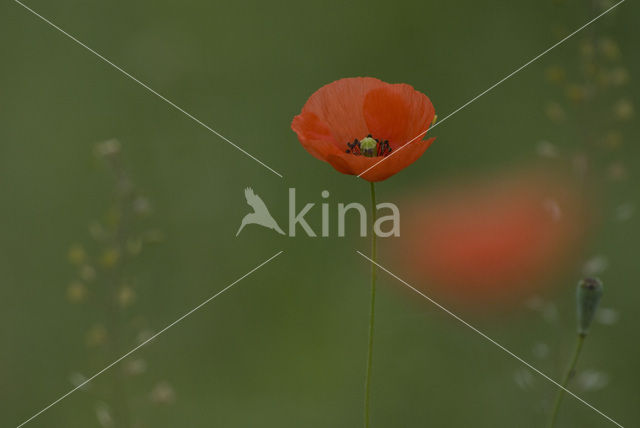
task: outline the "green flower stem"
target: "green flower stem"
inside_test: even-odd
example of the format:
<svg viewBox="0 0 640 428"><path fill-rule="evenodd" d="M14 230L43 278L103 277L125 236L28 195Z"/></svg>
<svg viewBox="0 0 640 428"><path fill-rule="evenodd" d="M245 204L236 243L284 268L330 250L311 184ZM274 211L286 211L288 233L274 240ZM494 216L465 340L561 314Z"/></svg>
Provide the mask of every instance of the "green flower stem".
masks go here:
<svg viewBox="0 0 640 428"><path fill-rule="evenodd" d="M549 424L549 428L553 428L555 425L559 409L562 399L564 395L564 389L567 385L570 380L575 374L575 368L579 358L579 356L583 346L584 340L586 336L583 334L579 334L575 349L574 354L568 369L564 377L562 384L562 388L559 389L557 393L553 409L551 415Z"/></svg>
<svg viewBox="0 0 640 428"><path fill-rule="evenodd" d="M116 301L116 293L126 275L125 256L127 240L130 232L132 196L129 179L127 172L122 164L122 159L118 157L113 159L111 164L116 180L115 202L119 216L110 244L117 250L120 255L118 262L111 274L108 283L107 311L108 315L108 327L112 337L110 341L112 358L118 358L123 352L123 347L125 343L124 330L123 308L119 307ZM131 409L125 373L122 367L117 367L115 373L111 376L113 380L113 407L115 427L120 428L128 428L133 427Z"/></svg>
<svg viewBox="0 0 640 428"><path fill-rule="evenodd" d="M365 388L364 421L365 428L370 428L370 398L373 352L373 345L375 317L376 283L376 272L377 266L373 262L371 265L371 300L369 326L368 355ZM371 210L372 214L371 239L371 258L375 263L376 259L376 236L375 232L376 212L376 203L375 186L372 181L370 184L371 194Z"/></svg>

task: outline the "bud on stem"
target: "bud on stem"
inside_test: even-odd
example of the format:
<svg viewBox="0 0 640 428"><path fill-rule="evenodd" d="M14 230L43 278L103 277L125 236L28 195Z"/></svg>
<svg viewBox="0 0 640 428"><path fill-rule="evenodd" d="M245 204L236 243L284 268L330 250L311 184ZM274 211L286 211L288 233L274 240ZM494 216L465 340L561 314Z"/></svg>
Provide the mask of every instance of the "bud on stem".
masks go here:
<svg viewBox="0 0 640 428"><path fill-rule="evenodd" d="M567 384L574 375L576 367L582 348L584 341L594 317L603 292L603 286L601 281L596 278L585 278L579 281L576 294L577 306L578 336L576 346L572 360L562 382L561 387L557 392L555 402L552 410L548 427L554 428L560 406Z"/></svg>
<svg viewBox="0 0 640 428"><path fill-rule="evenodd" d="M579 281L577 289L577 307L578 329L578 334L583 337L587 335L590 326L593 320L599 303L603 293L603 286L601 281L596 278L586 278Z"/></svg>

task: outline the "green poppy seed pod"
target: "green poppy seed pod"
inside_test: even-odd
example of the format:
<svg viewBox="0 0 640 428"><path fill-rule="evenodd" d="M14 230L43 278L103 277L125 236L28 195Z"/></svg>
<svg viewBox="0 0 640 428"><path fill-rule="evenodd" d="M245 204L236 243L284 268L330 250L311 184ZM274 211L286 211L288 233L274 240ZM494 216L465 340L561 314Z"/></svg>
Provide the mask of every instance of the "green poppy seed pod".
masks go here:
<svg viewBox="0 0 640 428"><path fill-rule="evenodd" d="M360 141L360 150L363 156L372 157L376 156L378 142L374 139L369 136Z"/></svg>
<svg viewBox="0 0 640 428"><path fill-rule="evenodd" d="M578 333L582 336L586 336L590 326L594 318L595 313L603 293L603 283L597 278L586 278L579 281L577 289L577 304L578 326Z"/></svg>

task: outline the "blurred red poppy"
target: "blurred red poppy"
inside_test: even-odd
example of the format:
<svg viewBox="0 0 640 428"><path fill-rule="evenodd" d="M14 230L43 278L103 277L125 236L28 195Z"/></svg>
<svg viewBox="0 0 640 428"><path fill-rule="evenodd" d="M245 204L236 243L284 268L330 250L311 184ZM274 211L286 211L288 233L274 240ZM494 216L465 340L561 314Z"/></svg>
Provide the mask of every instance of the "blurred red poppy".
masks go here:
<svg viewBox="0 0 640 428"><path fill-rule="evenodd" d="M487 180L476 180L467 185L448 186L429 196L412 200L404 210L400 252L419 282L414 284L430 292L435 290L457 299L478 302L499 301L521 296L548 281L578 255L578 246L584 235L587 222L584 209L575 186L569 181L559 176L530 172L521 172Z"/></svg>
<svg viewBox="0 0 640 428"><path fill-rule="evenodd" d="M352 175L359 175L366 171L361 177L371 182L382 181L403 169L418 159L434 140L434 137L423 142L422 138L433 121L435 112L428 97L407 84L390 84L371 77L358 77L338 80L322 87L309 98L299 115L295 116L291 125L303 147L313 156L330 164L339 172ZM416 139L403 149L371 169L367 170L412 139Z"/></svg>

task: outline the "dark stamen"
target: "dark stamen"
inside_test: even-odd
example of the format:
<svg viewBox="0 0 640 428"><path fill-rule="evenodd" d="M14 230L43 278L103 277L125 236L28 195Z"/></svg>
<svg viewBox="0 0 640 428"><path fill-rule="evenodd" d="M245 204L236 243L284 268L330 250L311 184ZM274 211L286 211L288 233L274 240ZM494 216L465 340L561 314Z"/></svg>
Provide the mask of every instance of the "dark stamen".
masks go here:
<svg viewBox="0 0 640 428"><path fill-rule="evenodd" d="M393 151L388 140L383 140L375 138L369 133L366 138L371 138L375 140L377 144L375 152L376 157L381 157L387 156ZM358 139L354 139L353 142L347 142L346 144L348 148L344 151L347 153L350 153L357 156L363 155L361 151L361 144Z"/></svg>

